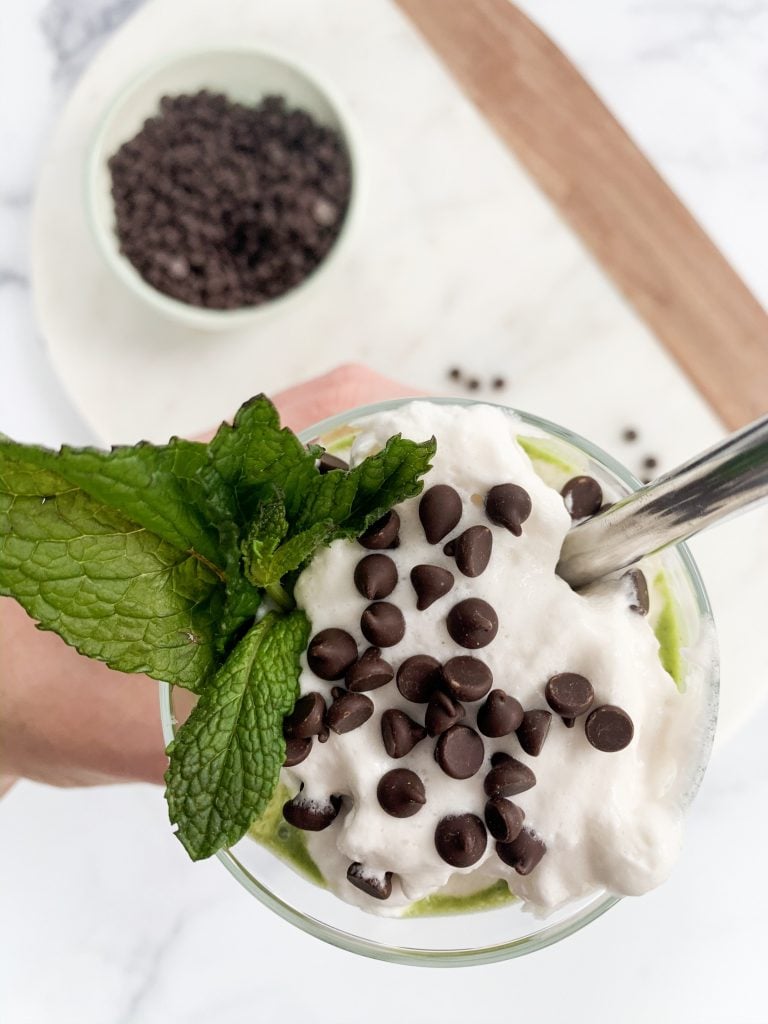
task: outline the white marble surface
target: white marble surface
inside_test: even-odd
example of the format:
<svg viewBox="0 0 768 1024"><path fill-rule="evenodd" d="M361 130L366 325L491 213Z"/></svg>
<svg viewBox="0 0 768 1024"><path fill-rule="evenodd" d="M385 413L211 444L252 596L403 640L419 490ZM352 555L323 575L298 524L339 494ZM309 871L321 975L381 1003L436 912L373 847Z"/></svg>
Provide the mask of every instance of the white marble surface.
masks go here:
<svg viewBox="0 0 768 1024"><path fill-rule="evenodd" d="M671 882L649 898L625 903L576 939L512 965L436 975L357 960L298 935L242 894L218 864L190 865L168 831L160 795L142 786L68 794L22 784L0 804L0 1020L13 1024L51 1021L101 1024L306 1019L341 1023L361 1019L361 1000L376 996L364 1015L371 1022L397 1019L452 1022L478 1012L475 1000L482 994L483 1012L507 1015L513 1008L541 1020L764 1022L760 926L768 905L764 872L757 870L768 836L765 816L752 811L764 804L765 771L761 749L768 716L764 707L727 747L719 751L694 809L684 858ZM571 4L564 0L531 0L525 5L576 59L763 301L768 301L768 263L761 252L768 220L768 126L763 109L768 65L768 2L764 0L622 0ZM50 369L34 320L29 285L29 223L32 186L55 121L75 79L104 39L138 3L126 0L4 0L0 8L0 315L3 360L0 375L0 429L24 438L51 442L87 440L92 432L73 411ZM662 409L664 395L686 405L677 427L643 403L643 388L611 394L608 414L594 422L593 375L583 374L577 389L553 391L537 362L516 351L519 371L510 400L539 407L557 419L557 408L570 402L570 421L617 451L616 433L627 417L639 414L649 442L671 461L695 438L707 439L717 427L668 366L655 400ZM728 670L756 688L763 673L758 644L751 642L763 593L757 585L738 598L767 556L764 537L755 559L742 523L699 545L703 564L717 573L716 609L723 629ZM595 351L609 379L617 379L624 356L606 344ZM627 327L654 369L664 361L636 326ZM419 366L419 383L439 388L445 363ZM490 333L481 339L472 369L487 370ZM482 294L466 307L464 323L482 322ZM733 880L749 884L749 896L741 897ZM413 59L407 42L401 59Z"/></svg>

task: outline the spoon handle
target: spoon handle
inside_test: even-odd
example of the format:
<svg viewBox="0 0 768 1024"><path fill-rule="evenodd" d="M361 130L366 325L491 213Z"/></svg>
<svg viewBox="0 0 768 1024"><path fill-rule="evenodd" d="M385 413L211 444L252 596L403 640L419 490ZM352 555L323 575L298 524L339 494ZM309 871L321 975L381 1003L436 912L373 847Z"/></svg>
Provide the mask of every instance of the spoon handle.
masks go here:
<svg viewBox="0 0 768 1024"><path fill-rule="evenodd" d="M557 572L574 587L579 587L632 564L645 555L652 554L671 544L683 541L713 524L768 499L768 419L767 415L618 502L605 511L574 527L565 537Z"/></svg>

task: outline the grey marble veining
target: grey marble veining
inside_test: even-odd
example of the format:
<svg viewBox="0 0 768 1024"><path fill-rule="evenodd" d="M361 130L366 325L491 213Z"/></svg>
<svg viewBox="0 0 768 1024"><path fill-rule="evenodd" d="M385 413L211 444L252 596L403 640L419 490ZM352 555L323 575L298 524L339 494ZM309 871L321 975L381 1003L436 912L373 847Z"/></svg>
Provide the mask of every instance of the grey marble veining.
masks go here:
<svg viewBox="0 0 768 1024"><path fill-rule="evenodd" d="M144 0L49 0L40 15L39 23L42 37L54 55L56 62L54 72L54 78L72 81L80 73L103 40L120 25Z"/></svg>

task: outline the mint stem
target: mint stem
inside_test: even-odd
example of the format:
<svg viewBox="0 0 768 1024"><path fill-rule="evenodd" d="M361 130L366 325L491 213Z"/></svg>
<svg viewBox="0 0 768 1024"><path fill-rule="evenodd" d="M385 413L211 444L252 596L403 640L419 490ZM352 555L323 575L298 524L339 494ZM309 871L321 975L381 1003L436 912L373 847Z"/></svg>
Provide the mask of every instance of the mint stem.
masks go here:
<svg viewBox="0 0 768 1024"><path fill-rule="evenodd" d="M283 611L290 611L295 607L295 603L283 586L279 582L268 585L265 589L268 596L277 607Z"/></svg>

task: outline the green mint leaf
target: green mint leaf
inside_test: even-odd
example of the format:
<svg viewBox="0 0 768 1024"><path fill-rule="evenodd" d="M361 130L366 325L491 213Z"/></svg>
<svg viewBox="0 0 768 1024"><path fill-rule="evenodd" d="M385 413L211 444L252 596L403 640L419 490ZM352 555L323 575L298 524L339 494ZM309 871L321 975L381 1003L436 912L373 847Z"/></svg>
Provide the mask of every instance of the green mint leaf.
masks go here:
<svg viewBox="0 0 768 1024"><path fill-rule="evenodd" d="M306 563L315 551L327 541L331 535L334 527L333 523L325 521L317 524L291 538L268 554L255 554L261 547L256 536L251 539L250 552L246 546L246 572L255 585L265 588L269 588Z"/></svg>
<svg viewBox="0 0 768 1024"><path fill-rule="evenodd" d="M166 794L171 822L179 827L176 834L193 860L203 859L238 841L266 808L277 785L285 750L282 728L283 717L292 709L298 692L299 659L309 637L309 623L301 611L282 616L271 612L247 633L203 693L194 710L169 747L170 764L166 776Z"/></svg>

